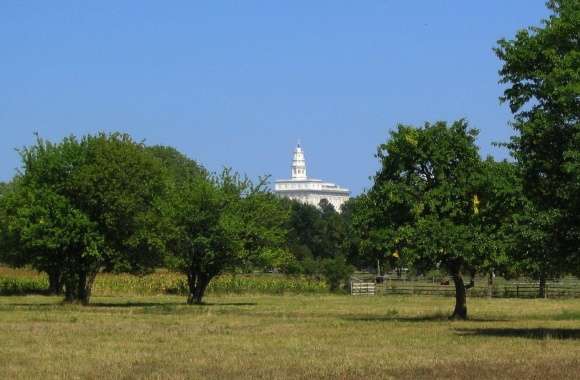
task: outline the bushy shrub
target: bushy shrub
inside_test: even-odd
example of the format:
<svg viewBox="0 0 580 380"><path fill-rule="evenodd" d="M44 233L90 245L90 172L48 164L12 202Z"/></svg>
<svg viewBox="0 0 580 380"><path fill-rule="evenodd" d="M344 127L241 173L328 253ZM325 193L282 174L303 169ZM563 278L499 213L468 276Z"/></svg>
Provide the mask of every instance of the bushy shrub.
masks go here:
<svg viewBox="0 0 580 380"><path fill-rule="evenodd" d="M326 259L321 262L321 271L329 287L330 291L335 292L339 290L341 286L347 284L350 277L354 271L354 267L349 264L343 256L338 256L331 259Z"/></svg>

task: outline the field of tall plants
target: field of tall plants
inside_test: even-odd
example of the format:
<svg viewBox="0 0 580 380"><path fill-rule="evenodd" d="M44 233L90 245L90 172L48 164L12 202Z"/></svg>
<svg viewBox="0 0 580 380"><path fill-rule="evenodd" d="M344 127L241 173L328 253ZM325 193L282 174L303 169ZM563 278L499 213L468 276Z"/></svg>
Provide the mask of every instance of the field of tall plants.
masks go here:
<svg viewBox="0 0 580 380"><path fill-rule="evenodd" d="M259 273L261 274L226 274L212 280L207 291L211 294L267 294L271 295L288 293L293 294L305 294L324 293L328 292L326 283L322 280L304 277ZM154 273L142 276L136 276L128 274L120 274L102 273L97 276L93 290L94 296L127 296L131 295L144 296L170 294L185 295L187 291L187 283L184 275L166 270L159 270ZM16 269L0 267L0 295L44 294L48 286L48 280L45 274L26 269Z"/></svg>

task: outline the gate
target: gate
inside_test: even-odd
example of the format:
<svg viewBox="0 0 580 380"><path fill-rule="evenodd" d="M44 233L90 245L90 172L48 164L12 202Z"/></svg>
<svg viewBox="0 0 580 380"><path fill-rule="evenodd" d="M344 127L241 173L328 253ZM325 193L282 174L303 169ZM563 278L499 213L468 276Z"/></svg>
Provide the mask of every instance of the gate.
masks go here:
<svg viewBox="0 0 580 380"><path fill-rule="evenodd" d="M375 282L364 281L360 279L355 278L351 278L350 285L351 295L366 295L371 296L375 295Z"/></svg>

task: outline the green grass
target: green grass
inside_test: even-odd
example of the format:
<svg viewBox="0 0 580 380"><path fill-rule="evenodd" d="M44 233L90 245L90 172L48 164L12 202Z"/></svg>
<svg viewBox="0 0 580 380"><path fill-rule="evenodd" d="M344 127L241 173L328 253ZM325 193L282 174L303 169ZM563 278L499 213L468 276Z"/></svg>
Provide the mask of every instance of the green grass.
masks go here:
<svg viewBox="0 0 580 380"><path fill-rule="evenodd" d="M118 297L95 297L89 307L59 305L60 298L37 296L0 297L0 379L23 378L149 378L184 379L195 378L334 379L385 378L463 378L476 379L509 378L576 378L580 372L580 300L468 299L472 321L450 322L446 319L452 300L443 297L407 296L360 297L325 295L209 295L204 306L186 306L182 296Z"/></svg>

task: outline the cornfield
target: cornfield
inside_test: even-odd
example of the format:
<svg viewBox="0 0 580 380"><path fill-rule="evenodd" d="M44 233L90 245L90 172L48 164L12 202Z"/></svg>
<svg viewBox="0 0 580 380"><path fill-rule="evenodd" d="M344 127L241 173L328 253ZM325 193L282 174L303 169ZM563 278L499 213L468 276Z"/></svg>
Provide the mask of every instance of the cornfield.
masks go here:
<svg viewBox="0 0 580 380"><path fill-rule="evenodd" d="M327 286L324 281L305 277L295 277L272 274L225 274L214 279L210 282L207 292L213 294L281 294L287 293L298 294L328 293ZM183 295L187 294L187 282L183 274L161 270L152 274L141 276L136 276L128 274L115 274L105 273L97 275L92 294L96 296L149 295L176 294ZM48 286L47 277L43 274L27 270L0 268L0 295L43 294Z"/></svg>

